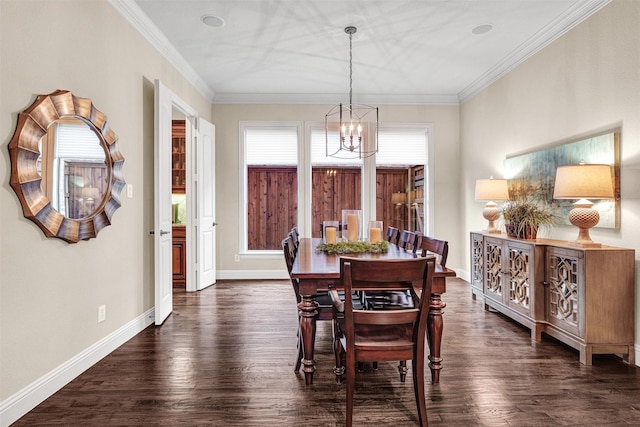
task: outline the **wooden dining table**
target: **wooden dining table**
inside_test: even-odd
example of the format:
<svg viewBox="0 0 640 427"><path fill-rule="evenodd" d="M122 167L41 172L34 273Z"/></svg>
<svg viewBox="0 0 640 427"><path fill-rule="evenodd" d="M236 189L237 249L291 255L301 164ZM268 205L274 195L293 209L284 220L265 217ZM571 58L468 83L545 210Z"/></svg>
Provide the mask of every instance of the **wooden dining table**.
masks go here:
<svg viewBox="0 0 640 427"><path fill-rule="evenodd" d="M313 381L313 375L316 369L314 355L316 328L317 304L314 298L318 291L328 290L334 283L340 279L340 256L323 252L315 248L323 241L318 238L301 238L297 254L291 272L291 277L298 280L301 301L298 305L303 349L302 371L304 372L306 385L311 385ZM443 309L445 305L442 300L441 295L446 292L446 278L456 276L454 271L437 265L432 284L427 325L429 348L429 364L433 384L439 382L442 359L440 355L443 327ZM355 255L362 258L379 259L399 259L420 256L404 250L393 244L389 244L389 249L386 253L364 254Z"/></svg>

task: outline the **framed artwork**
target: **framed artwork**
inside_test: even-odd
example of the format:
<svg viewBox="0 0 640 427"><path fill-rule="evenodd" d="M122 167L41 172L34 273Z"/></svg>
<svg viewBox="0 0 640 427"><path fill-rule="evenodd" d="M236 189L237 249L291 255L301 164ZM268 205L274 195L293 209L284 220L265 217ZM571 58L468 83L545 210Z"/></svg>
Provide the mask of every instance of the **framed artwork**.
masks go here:
<svg viewBox="0 0 640 427"><path fill-rule="evenodd" d="M591 200L601 216L597 227L606 228L620 228L620 178L619 131L611 131L602 134L536 151L507 157L504 163L504 176L508 181L510 199L517 199L527 196L537 201L553 206L558 214L560 223L569 225L568 214L573 207L574 200L553 200L556 169L560 166L577 164L583 161L588 164L608 164L612 166L613 172L612 177L614 189L614 200Z"/></svg>

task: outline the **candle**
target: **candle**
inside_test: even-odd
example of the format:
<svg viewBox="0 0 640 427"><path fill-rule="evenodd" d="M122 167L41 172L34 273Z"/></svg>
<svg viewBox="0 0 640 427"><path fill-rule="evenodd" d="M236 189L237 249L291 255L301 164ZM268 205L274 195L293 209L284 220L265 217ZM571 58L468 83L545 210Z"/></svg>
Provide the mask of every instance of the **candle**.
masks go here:
<svg viewBox="0 0 640 427"><path fill-rule="evenodd" d="M336 231L337 233L336 227L326 227L325 230L325 243L329 243L334 244L336 243Z"/></svg>
<svg viewBox="0 0 640 427"><path fill-rule="evenodd" d="M370 243L379 243L381 239L381 229L379 228L371 228L370 230L369 237Z"/></svg>
<svg viewBox="0 0 640 427"><path fill-rule="evenodd" d="M347 237L348 241L358 241L358 232L359 228L358 223L358 214L347 214Z"/></svg>

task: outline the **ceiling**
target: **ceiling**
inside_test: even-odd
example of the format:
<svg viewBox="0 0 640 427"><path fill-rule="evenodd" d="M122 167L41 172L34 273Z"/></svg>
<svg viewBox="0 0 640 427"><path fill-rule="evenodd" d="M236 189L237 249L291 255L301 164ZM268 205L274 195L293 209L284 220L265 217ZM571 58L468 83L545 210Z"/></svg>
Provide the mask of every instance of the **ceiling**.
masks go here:
<svg viewBox="0 0 640 427"><path fill-rule="evenodd" d="M357 32L352 36L353 52L353 103L458 104L466 100L608 3L610 0L164 0L111 0L112 4L124 15L213 103L330 103L347 102L349 98L349 36L343 31L347 25L357 26ZM225 25L217 28L205 25L201 19L206 14L224 19ZM492 25L490 32L474 34L474 27Z"/></svg>

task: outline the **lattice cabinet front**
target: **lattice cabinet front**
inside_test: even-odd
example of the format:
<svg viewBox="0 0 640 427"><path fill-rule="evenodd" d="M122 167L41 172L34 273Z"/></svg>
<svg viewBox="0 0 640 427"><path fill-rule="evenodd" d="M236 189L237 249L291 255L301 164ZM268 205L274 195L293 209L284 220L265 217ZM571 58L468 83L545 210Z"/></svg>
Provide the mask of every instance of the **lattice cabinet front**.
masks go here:
<svg viewBox="0 0 640 427"><path fill-rule="evenodd" d="M484 273L484 261L483 238L481 233L471 233L470 237L471 253L471 290L473 299L475 299L477 294L482 295L483 293Z"/></svg>
<svg viewBox="0 0 640 427"><path fill-rule="evenodd" d="M581 312L580 307L584 307L584 292L583 287L584 279L582 251L554 250L554 248L547 248L547 283L545 319L551 324L576 335L580 335L582 323L580 319Z"/></svg>

